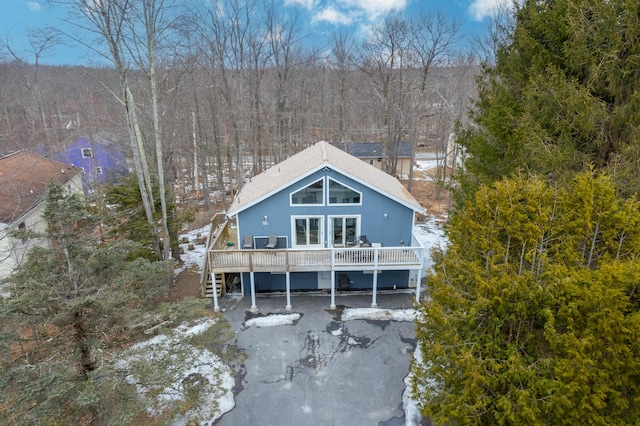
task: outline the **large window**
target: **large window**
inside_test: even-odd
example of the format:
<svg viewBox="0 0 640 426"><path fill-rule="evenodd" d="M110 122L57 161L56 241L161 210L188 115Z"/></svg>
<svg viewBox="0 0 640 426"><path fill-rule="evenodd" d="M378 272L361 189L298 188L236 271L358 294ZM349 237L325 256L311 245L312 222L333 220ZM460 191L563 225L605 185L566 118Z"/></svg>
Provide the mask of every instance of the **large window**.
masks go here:
<svg viewBox="0 0 640 426"><path fill-rule="evenodd" d="M333 246L343 246L343 247L355 245L356 239L359 234L359 228L360 216L340 216L342 217L333 216L329 218L330 228L330 240Z"/></svg>
<svg viewBox="0 0 640 426"><path fill-rule="evenodd" d="M292 221L294 240L294 247L317 247L322 246L323 216L318 216L316 217L292 217Z"/></svg>
<svg viewBox="0 0 640 426"><path fill-rule="evenodd" d="M323 195L324 181L325 180L321 179L296 192L291 193L291 205L323 205Z"/></svg>
<svg viewBox="0 0 640 426"><path fill-rule="evenodd" d="M93 157L92 153L92 149L90 148L81 148L82 156L84 158L89 158Z"/></svg>
<svg viewBox="0 0 640 426"><path fill-rule="evenodd" d="M339 182L329 178L329 204L361 204L362 193L359 192Z"/></svg>

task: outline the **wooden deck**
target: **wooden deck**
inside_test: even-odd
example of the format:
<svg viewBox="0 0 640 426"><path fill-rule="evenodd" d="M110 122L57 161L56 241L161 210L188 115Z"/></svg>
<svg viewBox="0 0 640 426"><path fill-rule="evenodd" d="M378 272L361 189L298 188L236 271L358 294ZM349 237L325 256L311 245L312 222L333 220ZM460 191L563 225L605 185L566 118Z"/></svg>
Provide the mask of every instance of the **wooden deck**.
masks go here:
<svg viewBox="0 0 640 426"><path fill-rule="evenodd" d="M244 250L208 250L208 266L210 272L286 272L355 270L415 269L420 267L422 247L362 248L302 249Z"/></svg>
<svg viewBox="0 0 640 426"><path fill-rule="evenodd" d="M421 260L424 247L361 247L314 249L255 249L239 250L237 231L234 224L229 222L224 214L217 214L212 220L212 226L206 242L208 249L205 263L200 278L203 297L212 297L214 284L219 297L225 292L227 279L237 273L246 272L292 272L325 271L347 271L356 270L367 271L390 270L413 270L422 268Z"/></svg>

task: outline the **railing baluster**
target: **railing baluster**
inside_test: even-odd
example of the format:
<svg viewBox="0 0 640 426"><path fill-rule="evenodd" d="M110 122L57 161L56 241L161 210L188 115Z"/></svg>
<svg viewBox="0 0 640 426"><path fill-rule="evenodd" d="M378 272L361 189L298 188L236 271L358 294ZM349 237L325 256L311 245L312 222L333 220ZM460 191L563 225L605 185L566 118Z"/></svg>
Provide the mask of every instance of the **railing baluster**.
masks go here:
<svg viewBox="0 0 640 426"><path fill-rule="evenodd" d="M419 251L416 247L390 248L380 248L349 248L300 250L296 249L288 250L214 250L208 251L208 257L211 268L219 270L230 269L242 269L281 270L301 268L307 268L315 266L330 268L332 264L342 267L352 266L357 269L360 265L369 267L374 264L376 252L379 266L390 267L420 264Z"/></svg>

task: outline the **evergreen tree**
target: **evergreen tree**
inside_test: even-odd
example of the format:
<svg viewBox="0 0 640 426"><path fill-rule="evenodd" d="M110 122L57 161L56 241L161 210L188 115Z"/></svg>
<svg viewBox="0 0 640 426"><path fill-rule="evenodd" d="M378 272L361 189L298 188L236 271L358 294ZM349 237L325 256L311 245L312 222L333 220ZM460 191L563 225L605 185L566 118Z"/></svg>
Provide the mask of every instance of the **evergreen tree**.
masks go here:
<svg viewBox="0 0 640 426"><path fill-rule="evenodd" d="M52 184L48 191L43 217L48 225L45 237L49 247L38 247L31 252L26 263L10 279L12 294L9 299L0 299L2 358L0 362L0 386L3 390L0 400L0 424L99 424L107 421L117 424L129 424L135 416L146 408L145 402L136 398L136 389L125 381L124 373L113 367L113 356L122 346L138 337L142 330L135 326L149 316L168 319L169 315L157 299L163 294L170 271L169 262L153 262L134 255L139 249L138 245L124 239L101 243L94 233L94 217L77 195L70 195L61 187ZM170 316L178 321L186 317L203 316L203 309L175 308Z"/></svg>
<svg viewBox="0 0 640 426"><path fill-rule="evenodd" d="M542 179L522 176L501 180L490 186L482 186L453 219L448 230L450 244L446 251L438 253L434 274L428 279L431 299L421 303L417 331L424 359L414 365L416 380L414 390L422 405L424 414L439 424L603 424L637 424L640 418L640 301L636 287L640 273L640 204L617 198L612 181L606 176L587 171L574 178L565 190Z"/></svg>
<svg viewBox="0 0 640 426"><path fill-rule="evenodd" d="M487 183L519 171L570 179L573 173L587 169L589 164L609 171L625 192L634 194L640 187L640 170L637 166L640 155L640 69L638 62L640 51L640 3L632 0L555 0L551 1L526 1L514 9L514 25L508 28L504 43L498 46L494 65L486 66L479 82L479 95L472 116L475 126L461 132L459 140L469 155L466 165L471 192L477 183Z"/></svg>
<svg viewBox="0 0 640 426"><path fill-rule="evenodd" d="M138 253L152 260L158 259L153 250L153 237L152 228L149 224L142 204L139 186L135 174L130 174L117 184L107 186L105 190L105 202L115 208L118 213L110 217L106 222L110 228L109 235L113 238L125 238L141 244L141 251ZM183 223L193 220L194 216L193 212L189 210L179 215L173 198L167 195L167 208L170 213L168 220L168 228L171 235L172 255L174 260L179 261L179 248L178 233ZM161 220L161 207L158 200L155 209L155 220ZM159 189L154 181L152 188L155 201L161 198L156 196Z"/></svg>

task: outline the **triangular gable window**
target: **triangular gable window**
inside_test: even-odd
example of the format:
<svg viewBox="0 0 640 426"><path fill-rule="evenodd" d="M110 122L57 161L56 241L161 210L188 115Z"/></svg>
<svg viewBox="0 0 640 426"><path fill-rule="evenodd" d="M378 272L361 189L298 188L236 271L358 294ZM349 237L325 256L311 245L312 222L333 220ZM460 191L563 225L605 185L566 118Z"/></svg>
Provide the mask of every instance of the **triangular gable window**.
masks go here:
<svg viewBox="0 0 640 426"><path fill-rule="evenodd" d="M354 204L361 205L362 199L362 193L351 188L339 182L329 178L329 204L333 205L340 204Z"/></svg>
<svg viewBox="0 0 640 426"><path fill-rule="evenodd" d="M325 180L321 179L311 184L304 188L295 192L291 193L291 205L323 205L324 193L323 191L324 187L324 181Z"/></svg>

